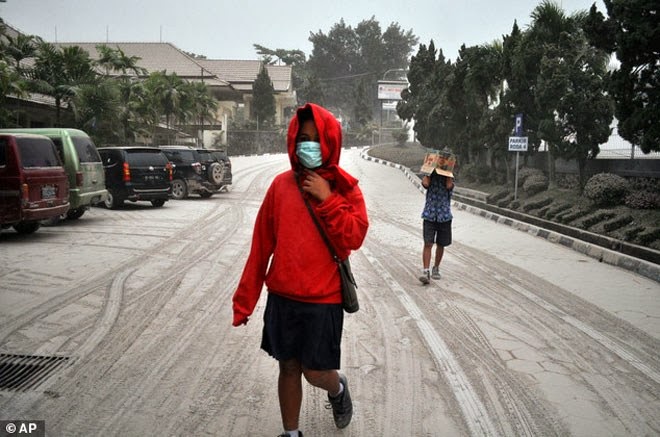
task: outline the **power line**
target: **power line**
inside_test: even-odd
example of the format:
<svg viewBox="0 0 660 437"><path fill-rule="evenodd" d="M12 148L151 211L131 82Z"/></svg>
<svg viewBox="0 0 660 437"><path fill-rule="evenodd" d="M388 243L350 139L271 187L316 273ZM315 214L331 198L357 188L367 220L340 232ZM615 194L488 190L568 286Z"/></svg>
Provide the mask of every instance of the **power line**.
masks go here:
<svg viewBox="0 0 660 437"><path fill-rule="evenodd" d="M363 73L352 75L335 77L331 78L321 78L317 80L321 81L329 81L347 79L377 74L374 72L366 72L368 73Z"/></svg>

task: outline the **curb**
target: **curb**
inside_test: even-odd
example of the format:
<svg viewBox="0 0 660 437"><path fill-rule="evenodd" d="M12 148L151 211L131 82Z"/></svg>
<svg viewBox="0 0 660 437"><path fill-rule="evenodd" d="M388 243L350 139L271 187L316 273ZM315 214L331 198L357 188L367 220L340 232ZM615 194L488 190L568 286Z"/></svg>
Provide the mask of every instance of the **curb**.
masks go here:
<svg viewBox="0 0 660 437"><path fill-rule="evenodd" d="M562 245L599 261L628 270L660 283L660 265L638 258L615 251L606 248L580 239L534 225L490 211L483 209L460 200L463 196L458 195L459 200L453 200L452 204L458 209L492 220L496 222L547 240L553 243ZM364 149L360 154L361 158L366 160L396 168L403 172L406 176L420 192L424 193L425 191L418 176L405 166L367 155L368 149Z"/></svg>

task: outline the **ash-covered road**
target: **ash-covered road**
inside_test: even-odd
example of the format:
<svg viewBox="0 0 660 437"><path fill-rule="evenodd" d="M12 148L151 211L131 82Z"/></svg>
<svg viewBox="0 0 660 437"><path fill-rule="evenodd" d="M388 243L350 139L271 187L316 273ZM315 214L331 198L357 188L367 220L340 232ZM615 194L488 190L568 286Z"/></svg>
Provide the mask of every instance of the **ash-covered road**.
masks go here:
<svg viewBox="0 0 660 437"><path fill-rule="evenodd" d="M351 256L361 301L361 311L346 316L342 359L356 407L352 424L340 433L335 427L323 393L306 386L300 425L306 436L352 435L363 436L573 435L584 436L657 435L660 431L660 284L470 213L454 210L454 244L447 250L442 266L443 279L423 287L416 279L421 261L421 211L424 197L398 170L361 159L357 150L343 151L342 165L360 180L372 223L364 247ZM230 191L205 200L198 198L169 202L162 208L131 204L115 212L96 207L78 221L41 229L33 236L20 236L6 230L0 236L0 369L6 369L22 355L29 363L19 389L0 389L0 420L45 420L48 436L274 436L281 432L276 386L277 364L259 349L264 294L248 326L231 328L231 298L249 249L254 217L272 177L289 166L285 155L233 158L234 184Z"/></svg>

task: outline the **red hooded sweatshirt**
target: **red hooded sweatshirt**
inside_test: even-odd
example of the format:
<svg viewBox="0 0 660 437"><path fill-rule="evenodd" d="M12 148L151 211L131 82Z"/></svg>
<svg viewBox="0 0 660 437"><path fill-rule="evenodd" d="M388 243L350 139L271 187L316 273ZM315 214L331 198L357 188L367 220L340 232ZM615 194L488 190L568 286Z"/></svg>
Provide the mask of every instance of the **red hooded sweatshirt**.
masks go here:
<svg viewBox="0 0 660 437"><path fill-rule="evenodd" d="M337 266L312 219L306 207L296 181L303 169L296 154L296 139L300 125L299 114L303 111L311 111L319 134L322 154L322 167L314 171L330 182L332 194L321 203L307 194L308 200L341 260L361 246L368 230L368 220L364 200L358 185L358 181L338 166L341 149L342 136L340 124L330 112L317 105L309 103L298 109L290 123L287 135L287 148L292 169L276 176L268 189L256 219L250 253L237 289L233 297L233 325L238 326L247 322L255 307L265 282L269 291L293 300L312 303L341 303L340 279Z"/></svg>

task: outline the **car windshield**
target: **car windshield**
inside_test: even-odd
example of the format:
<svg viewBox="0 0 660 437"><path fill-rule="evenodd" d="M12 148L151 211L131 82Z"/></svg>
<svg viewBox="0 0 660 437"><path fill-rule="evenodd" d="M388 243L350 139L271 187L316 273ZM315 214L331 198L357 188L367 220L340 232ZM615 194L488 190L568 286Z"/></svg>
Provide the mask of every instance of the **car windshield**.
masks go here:
<svg viewBox="0 0 660 437"><path fill-rule="evenodd" d="M23 168L40 167L53 167L61 165L54 145L50 139L44 138L17 138L17 142Z"/></svg>
<svg viewBox="0 0 660 437"><path fill-rule="evenodd" d="M82 137L71 137L72 141L76 150L78 156L79 162L102 162L99 155L94 144L90 138Z"/></svg>
<svg viewBox="0 0 660 437"><path fill-rule="evenodd" d="M130 165L139 166L165 166L168 161L162 152L156 150L152 151L144 150L127 150L127 160Z"/></svg>

